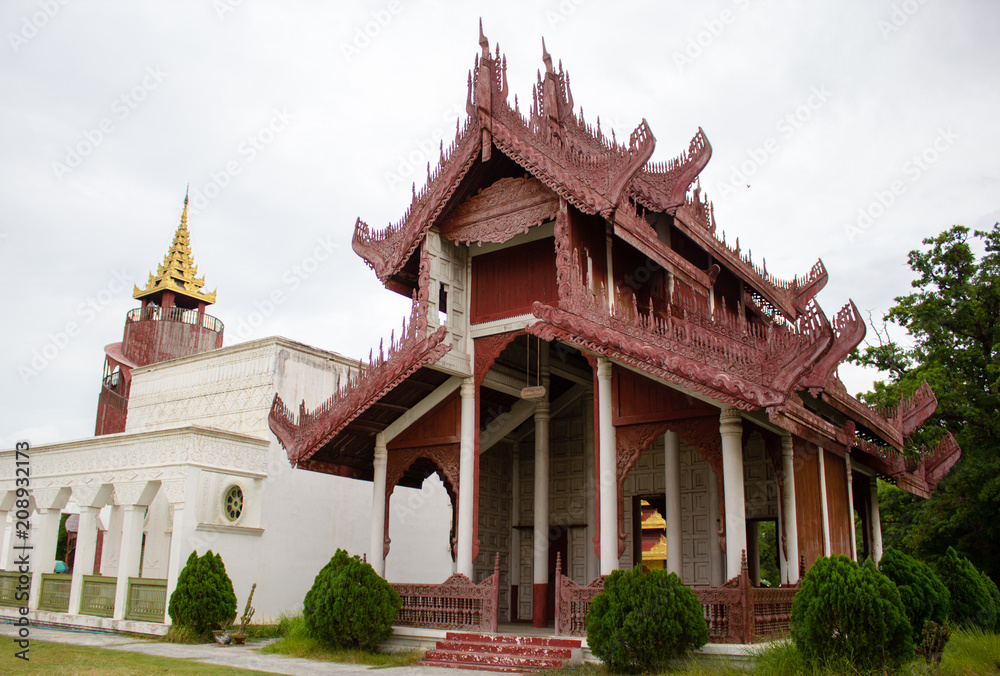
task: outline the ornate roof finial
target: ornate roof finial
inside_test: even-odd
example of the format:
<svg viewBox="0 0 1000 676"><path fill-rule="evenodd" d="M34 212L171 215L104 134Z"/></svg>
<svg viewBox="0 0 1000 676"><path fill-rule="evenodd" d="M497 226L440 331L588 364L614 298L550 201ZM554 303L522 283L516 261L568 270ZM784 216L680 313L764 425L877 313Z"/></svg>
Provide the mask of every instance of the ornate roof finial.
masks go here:
<svg viewBox="0 0 1000 676"><path fill-rule="evenodd" d="M188 213L189 191L186 190L184 205L179 226L176 231L171 245L162 263L158 267L156 275L150 274L145 288L141 289L136 285L134 289L133 297L139 299L155 295L160 295L165 291L171 291L175 294L208 304L215 303L216 292L203 292L204 278L197 278L197 267L194 262L190 246L190 236L188 230Z"/></svg>
<svg viewBox="0 0 1000 676"><path fill-rule="evenodd" d="M543 62L545 65L547 73L554 73L552 59L546 48L544 37L542 39L542 48L543 52L542 56Z"/></svg>
<svg viewBox="0 0 1000 676"><path fill-rule="evenodd" d="M488 40L485 35L483 29L483 25L481 17L479 20L479 43L481 47L483 56L488 58L490 56L489 51L489 45Z"/></svg>

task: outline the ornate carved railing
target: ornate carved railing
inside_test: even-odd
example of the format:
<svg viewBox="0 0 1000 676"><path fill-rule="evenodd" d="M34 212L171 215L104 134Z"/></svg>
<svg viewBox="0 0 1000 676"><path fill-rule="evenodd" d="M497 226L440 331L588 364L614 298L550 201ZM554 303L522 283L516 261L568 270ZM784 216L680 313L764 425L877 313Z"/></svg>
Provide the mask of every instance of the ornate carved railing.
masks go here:
<svg viewBox="0 0 1000 676"><path fill-rule="evenodd" d="M776 638L790 633L791 604L799 587L753 588L744 556L741 573L720 587L692 589L702 605L703 614L709 629L709 643L750 643L762 639ZM556 581L556 635L586 635L585 618L591 602L603 589L604 578L599 577L585 587L581 587L571 579L562 575L557 566Z"/></svg>
<svg viewBox="0 0 1000 676"><path fill-rule="evenodd" d="M31 573L22 574L15 571L0 571L0 606L7 606L18 607L27 605L26 597L19 600L17 596L19 586L24 593L30 587Z"/></svg>
<svg viewBox="0 0 1000 676"><path fill-rule="evenodd" d="M165 621L167 579L129 578L125 619L161 623Z"/></svg>
<svg viewBox="0 0 1000 676"><path fill-rule="evenodd" d="M70 591L72 580L72 574L42 574L40 589L39 609L63 613L68 612Z"/></svg>
<svg viewBox="0 0 1000 676"><path fill-rule="evenodd" d="M494 573L478 585L462 574L453 575L441 584L391 583L403 601L403 605L396 617L395 624L399 625L438 629L496 632L498 625L499 597L499 553L496 558Z"/></svg>
<svg viewBox="0 0 1000 676"><path fill-rule="evenodd" d="M572 578L562 575L558 553L557 558L555 586L555 629L557 635L586 636L586 616L590 605L594 598L603 591L604 577L599 576L586 586L580 586Z"/></svg>
<svg viewBox="0 0 1000 676"><path fill-rule="evenodd" d="M224 325L220 320L212 316L193 309L188 309L174 306L170 307L162 307L154 305L147 305L146 307L136 308L128 312L126 316L126 323L142 321L170 321L202 326L204 328L219 333L224 330Z"/></svg>
<svg viewBox="0 0 1000 676"><path fill-rule="evenodd" d="M80 614L102 617L112 617L115 603L117 578L108 576L83 576L83 583Z"/></svg>

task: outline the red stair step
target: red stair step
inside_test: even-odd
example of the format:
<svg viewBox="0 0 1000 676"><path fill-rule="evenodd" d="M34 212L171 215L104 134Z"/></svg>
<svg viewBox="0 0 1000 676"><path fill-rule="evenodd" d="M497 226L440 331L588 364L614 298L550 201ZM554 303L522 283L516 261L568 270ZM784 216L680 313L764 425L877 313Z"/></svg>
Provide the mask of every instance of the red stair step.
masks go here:
<svg viewBox="0 0 1000 676"><path fill-rule="evenodd" d="M564 660L557 658L534 657L518 655L471 653L435 649L427 651L424 659L428 662L450 662L462 666L469 664L512 667L518 667L522 669L529 669L552 668L561 666Z"/></svg>
<svg viewBox="0 0 1000 676"><path fill-rule="evenodd" d="M572 658L572 648L556 647L514 643L490 643L452 640L437 641L436 648L440 650L481 653L502 654L568 659Z"/></svg>
<svg viewBox="0 0 1000 676"><path fill-rule="evenodd" d="M578 639L531 636L524 636L493 634L482 634L466 632L446 632L446 640L457 640L466 642L485 643L498 643L567 648L573 649L582 647L582 642Z"/></svg>

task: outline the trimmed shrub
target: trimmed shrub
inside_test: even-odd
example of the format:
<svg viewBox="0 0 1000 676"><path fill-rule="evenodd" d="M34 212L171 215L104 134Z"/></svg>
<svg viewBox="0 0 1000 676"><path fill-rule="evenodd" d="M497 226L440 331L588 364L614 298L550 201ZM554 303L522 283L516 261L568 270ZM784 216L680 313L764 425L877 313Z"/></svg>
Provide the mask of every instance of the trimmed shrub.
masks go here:
<svg viewBox="0 0 1000 676"><path fill-rule="evenodd" d="M966 558L958 555L954 548L949 547L945 555L938 562L938 574L950 593L950 616L953 622L960 625L977 627L990 631L997 629L1000 602L997 599L1000 595L996 593L996 585Z"/></svg>
<svg viewBox="0 0 1000 676"><path fill-rule="evenodd" d="M350 557L346 551L338 549L336 553L316 577L312 587L305 597L303 614L308 635L327 646L338 648L358 648L373 651L392 633L392 623L403 602L388 582L379 576L369 564L363 563L359 556Z"/></svg>
<svg viewBox="0 0 1000 676"><path fill-rule="evenodd" d="M213 630L229 624L235 619L237 601L231 580L228 576L221 556L209 550L202 557L198 557L197 552L192 552L185 566L178 576L176 588L169 600L168 613L174 625L186 627L200 636L207 637Z"/></svg>
<svg viewBox="0 0 1000 676"><path fill-rule="evenodd" d="M949 596L948 590L938 576L925 564L895 549L888 549L884 554L879 564L879 570L895 583L911 626L914 643L919 644L923 639L924 623L930 620L940 625L944 623L948 616Z"/></svg>
<svg viewBox="0 0 1000 676"><path fill-rule="evenodd" d="M637 566L634 570L612 572L604 581L604 591L592 601L586 620L587 640L590 648L612 671L630 673L660 671L671 660L707 643L709 634L700 603L694 593L683 585L677 574L656 570L643 574Z"/></svg>
<svg viewBox="0 0 1000 676"><path fill-rule="evenodd" d="M892 581L878 570L870 560L861 565L842 555L818 559L806 575L792 605L791 626L793 640L806 659L816 665L841 664L846 661L860 671L895 669L913 657L914 651L911 628L899 593Z"/></svg>

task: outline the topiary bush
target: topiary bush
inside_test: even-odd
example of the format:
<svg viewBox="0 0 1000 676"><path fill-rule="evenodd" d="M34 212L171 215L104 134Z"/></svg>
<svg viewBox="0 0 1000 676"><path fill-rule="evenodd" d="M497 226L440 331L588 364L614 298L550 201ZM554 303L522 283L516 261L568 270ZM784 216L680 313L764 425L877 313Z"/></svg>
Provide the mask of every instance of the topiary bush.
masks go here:
<svg viewBox="0 0 1000 676"><path fill-rule="evenodd" d="M179 574L176 587L169 601L168 612L173 624L187 628L200 636L207 637L212 630L231 623L235 619L237 600L232 583L226 572L221 556L209 550L202 557L198 557L197 552L192 552L185 566Z"/></svg>
<svg viewBox="0 0 1000 676"><path fill-rule="evenodd" d="M388 582L379 576L369 564L363 563L358 556L350 557L346 551L339 549L316 577L312 587L305 597L303 614L308 634L321 643L337 648L358 648L373 651L392 633L392 623L403 602Z"/></svg>
<svg viewBox="0 0 1000 676"><path fill-rule="evenodd" d="M925 564L896 549L887 549L879 563L879 570L895 583L912 629L912 636L915 644L919 644L923 639L924 622L930 620L940 625L944 623L948 617L949 598L950 594L941 579Z"/></svg>
<svg viewBox="0 0 1000 676"><path fill-rule="evenodd" d="M960 625L973 626L992 631L997 629L1000 610L1000 603L994 595L996 588L995 584L975 567L968 559L957 554L953 547L949 547L945 555L938 562L938 574L950 593L950 616L953 622Z"/></svg>
<svg viewBox="0 0 1000 676"><path fill-rule="evenodd" d="M870 560L860 566L848 557L840 555L818 559L803 579L800 591L795 596L792 607L791 626L793 640L805 657L815 665L830 665L847 662L860 671L896 669L914 656L914 647L911 628L899 593L892 581L878 570Z"/></svg>
<svg viewBox="0 0 1000 676"><path fill-rule="evenodd" d="M613 572L604 580L604 590L591 604L586 620L587 640L591 650L614 672L636 673L660 671L671 660L707 643L709 634L700 603L694 593L683 584L676 574L656 569L644 574L638 568Z"/></svg>

